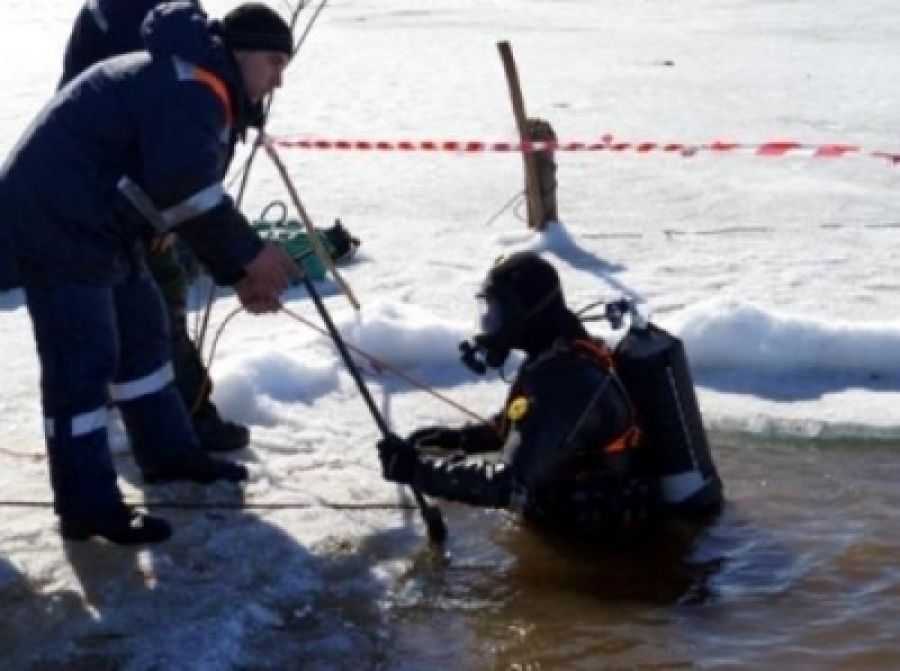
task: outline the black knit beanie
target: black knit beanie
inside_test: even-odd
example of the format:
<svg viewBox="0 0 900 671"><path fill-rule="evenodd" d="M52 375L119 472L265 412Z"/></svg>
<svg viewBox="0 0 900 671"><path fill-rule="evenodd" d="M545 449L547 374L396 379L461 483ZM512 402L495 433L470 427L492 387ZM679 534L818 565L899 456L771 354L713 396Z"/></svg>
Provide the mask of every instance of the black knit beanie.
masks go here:
<svg viewBox="0 0 900 671"><path fill-rule="evenodd" d="M276 12L264 4L251 2L240 5L223 17L220 23L223 40L232 51L268 51L279 52L289 56L293 55L293 37L289 26Z"/></svg>

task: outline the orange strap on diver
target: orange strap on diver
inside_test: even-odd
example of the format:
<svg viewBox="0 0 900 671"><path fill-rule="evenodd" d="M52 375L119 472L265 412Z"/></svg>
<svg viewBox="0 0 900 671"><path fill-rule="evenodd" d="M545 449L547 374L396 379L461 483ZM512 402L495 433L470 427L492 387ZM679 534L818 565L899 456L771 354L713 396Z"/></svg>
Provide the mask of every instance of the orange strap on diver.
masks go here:
<svg viewBox="0 0 900 671"><path fill-rule="evenodd" d="M636 424L632 423L626 431L606 446L603 451L607 454L615 454L636 448L639 444L641 434L640 430Z"/></svg>
<svg viewBox="0 0 900 671"><path fill-rule="evenodd" d="M615 364L613 354L609 348L603 341L585 340L575 340L574 344L577 350L596 361L610 374L615 374ZM641 432L633 416L629 427L619 436L603 448L604 453L613 454L636 448L640 443Z"/></svg>
<svg viewBox="0 0 900 671"><path fill-rule="evenodd" d="M603 341L583 340L575 340L573 342L576 349L582 353L598 362L605 369L609 372L616 370L613 355L610 349Z"/></svg>

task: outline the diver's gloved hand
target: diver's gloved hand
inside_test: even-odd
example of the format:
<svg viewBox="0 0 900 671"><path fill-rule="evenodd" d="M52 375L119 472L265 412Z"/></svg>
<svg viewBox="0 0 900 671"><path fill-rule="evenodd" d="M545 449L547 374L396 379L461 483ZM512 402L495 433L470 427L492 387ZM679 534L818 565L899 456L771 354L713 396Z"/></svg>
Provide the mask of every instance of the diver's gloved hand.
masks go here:
<svg viewBox="0 0 900 671"><path fill-rule="evenodd" d="M430 426L421 428L411 433L406 440L416 448L439 448L449 450L461 449L462 439L462 433L457 429L451 429L438 426Z"/></svg>
<svg viewBox="0 0 900 671"><path fill-rule="evenodd" d="M412 443L392 434L380 440L377 444L384 479L401 484L408 484L412 483L418 463L418 456Z"/></svg>

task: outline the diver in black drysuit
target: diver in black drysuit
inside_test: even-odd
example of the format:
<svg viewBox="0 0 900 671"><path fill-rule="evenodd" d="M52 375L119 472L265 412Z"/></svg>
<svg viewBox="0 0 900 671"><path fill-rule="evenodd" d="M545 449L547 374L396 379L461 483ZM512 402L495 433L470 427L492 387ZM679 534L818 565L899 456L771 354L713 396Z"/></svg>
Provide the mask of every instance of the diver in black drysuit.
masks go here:
<svg viewBox="0 0 900 671"><path fill-rule="evenodd" d="M501 367L512 349L524 351L527 356L511 387L505 406L490 424L458 428L430 427L417 430L405 440L393 436L378 442L384 477L393 482L413 485L428 495L485 507L507 508L522 514L525 520L552 531L606 539L636 535L651 527L660 509L658 478L647 468L641 453L640 434L633 405L613 368L611 353L604 343L592 338L575 315L566 306L555 268L534 253L517 253L492 268L478 297L484 301L481 332L474 340L486 366Z"/></svg>

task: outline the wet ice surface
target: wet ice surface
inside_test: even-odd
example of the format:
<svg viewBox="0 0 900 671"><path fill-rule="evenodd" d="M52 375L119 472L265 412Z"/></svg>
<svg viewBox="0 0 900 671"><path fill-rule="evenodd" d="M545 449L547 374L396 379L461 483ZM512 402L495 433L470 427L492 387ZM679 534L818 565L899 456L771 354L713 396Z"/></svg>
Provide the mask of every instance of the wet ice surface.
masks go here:
<svg viewBox="0 0 900 671"><path fill-rule="evenodd" d="M558 268L573 306L625 294L640 298L654 319L684 336L730 501L720 520L694 537L677 529L649 548L597 553L536 537L501 514L445 505L450 537L444 560L428 554L422 525L396 488L381 482L373 446L377 432L340 361L321 336L288 317L238 317L223 331L213 366L217 401L226 415L251 423L253 479L245 488L141 487L118 428L113 440L127 498L195 509L158 508L177 528L171 543L147 550L61 544L47 507L0 507L0 641L4 668L47 668L466 668L892 668L897 657L898 547L896 540L900 303L894 251L900 243L898 168L867 157L831 160L590 154L558 154L562 230L535 241L511 211L487 221L521 186L519 156L301 152L284 149L283 156L317 224L340 216L364 245L345 273L364 307L354 316L332 282L321 286L327 302L348 338L483 415L498 408L506 389L497 377L476 381L455 362L455 341L473 328L476 287L496 256L523 246L543 249ZM847 142L874 149L898 150L898 13L888 0L822 8L817 3L749 2L432 2L425 10L397 0L373 3L330 2L279 92L270 128L276 135L374 139L515 139L496 41L513 43L529 113L550 119L561 140L592 140L607 132L626 140ZM5 500L48 502L31 327L17 294L0 295L0 344L5 366L0 409L0 489ZM75 0L0 4L0 58L13 66L1 68L0 146L5 154L56 83ZM467 419L438 401L366 366L375 400L397 431ZM245 208L251 215L284 192L269 164L258 162ZM302 290L285 298L290 309L316 320ZM226 291L213 311L213 330L236 305ZM203 3L216 15L236 4L218 0Z"/></svg>

